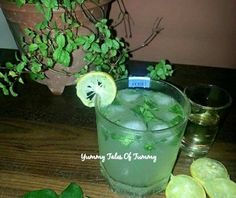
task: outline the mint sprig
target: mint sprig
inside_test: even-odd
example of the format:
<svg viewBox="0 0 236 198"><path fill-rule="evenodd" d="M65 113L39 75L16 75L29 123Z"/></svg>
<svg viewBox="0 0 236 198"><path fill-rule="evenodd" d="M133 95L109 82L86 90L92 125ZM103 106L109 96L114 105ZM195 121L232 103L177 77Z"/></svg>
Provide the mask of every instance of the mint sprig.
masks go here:
<svg viewBox="0 0 236 198"><path fill-rule="evenodd" d="M83 192L80 186L73 182L71 183L70 183L64 191L59 195L57 193L50 189L44 189L32 191L25 194L24 194L22 198L82 198L84 197Z"/></svg>
<svg viewBox="0 0 236 198"><path fill-rule="evenodd" d="M147 67L148 74L147 74L151 79L156 80L167 80L165 79L169 76L172 76L173 72L172 66L165 61L166 60L161 60L160 62L155 65L156 66L151 65Z"/></svg>

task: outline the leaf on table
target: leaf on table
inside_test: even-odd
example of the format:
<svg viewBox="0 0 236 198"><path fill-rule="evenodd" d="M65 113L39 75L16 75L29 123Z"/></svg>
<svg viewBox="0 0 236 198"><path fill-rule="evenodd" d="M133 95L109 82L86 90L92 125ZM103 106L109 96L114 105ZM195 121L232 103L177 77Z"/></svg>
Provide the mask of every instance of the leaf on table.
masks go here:
<svg viewBox="0 0 236 198"><path fill-rule="evenodd" d="M75 183L71 182L73 183L70 183L68 187L63 191L59 197L60 198L83 198L83 192L80 186Z"/></svg>
<svg viewBox="0 0 236 198"><path fill-rule="evenodd" d="M22 198L58 198L58 196L53 190L49 189L43 189L41 190L37 190L29 192L28 191L25 195L24 194Z"/></svg>

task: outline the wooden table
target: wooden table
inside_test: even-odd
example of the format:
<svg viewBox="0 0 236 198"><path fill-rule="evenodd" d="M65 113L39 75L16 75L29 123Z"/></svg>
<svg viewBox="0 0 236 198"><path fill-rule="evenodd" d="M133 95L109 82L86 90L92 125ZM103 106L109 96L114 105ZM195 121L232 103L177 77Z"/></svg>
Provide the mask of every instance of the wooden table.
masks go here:
<svg viewBox="0 0 236 198"><path fill-rule="evenodd" d="M112 198L121 197L111 191L101 175L99 169L99 162L96 160L91 160L81 161L81 153L98 154L98 149L96 129L94 109L85 108L75 95L75 86L67 87L62 96L53 96L45 86L34 82L29 82L25 86L18 89L19 95L17 98L1 96L0 101L1 108L0 113L0 198L12 198L19 197L28 191L44 188L51 188L60 193L70 182L74 181L81 185L86 195L92 198ZM182 88L187 85L199 82L216 84L226 89L231 93L234 101L236 97L236 70L182 65L175 65L175 75L169 80L173 83ZM236 133L234 125L236 118L236 108L234 103L222 130L220 131L215 143L208 156L221 161L227 168L233 180L236 181ZM174 170L174 174L189 174L189 165L193 162L191 158L186 157L181 154L178 159ZM132 72L141 71L147 63L134 61L130 63ZM161 198L165 197L163 193L151 197Z"/></svg>

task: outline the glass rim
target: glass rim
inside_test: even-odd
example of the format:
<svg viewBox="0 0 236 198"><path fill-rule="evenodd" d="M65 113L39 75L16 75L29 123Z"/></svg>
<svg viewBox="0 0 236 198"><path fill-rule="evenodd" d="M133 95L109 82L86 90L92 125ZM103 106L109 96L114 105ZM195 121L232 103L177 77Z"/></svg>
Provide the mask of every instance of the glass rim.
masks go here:
<svg viewBox="0 0 236 198"><path fill-rule="evenodd" d="M229 108L227 107L231 106L232 102L232 98L228 91L223 88L222 88L219 86L213 84L209 84L199 83L198 84L185 87L184 89L184 93L190 102L191 104L206 110L219 110ZM216 107L210 106L206 106L193 101L193 100L189 98L186 92L186 90L187 90L191 88L198 88L196 87L202 88L200 87L209 88L213 88L213 87L218 89L218 90L222 92L227 96L229 100L228 101L225 105L218 106Z"/></svg>
<svg viewBox="0 0 236 198"><path fill-rule="evenodd" d="M185 114L184 119L180 122L172 126L166 128L155 130L142 130L129 128L121 125L117 123L112 121L105 116L101 113L100 108L101 108L99 104L99 96L97 97L96 95L95 104L95 109L98 114L109 123L115 125L115 126L126 130L131 131L135 133L151 132L160 133L164 133L169 130L173 128L179 127L180 126L187 122L191 111L191 106L189 101L185 94L178 88L172 84L162 80L151 80L151 82L160 82L166 84L171 87L176 89L178 92L184 99L187 104L187 112L185 112ZM124 78L122 79L114 81L117 83L118 82L127 80L128 82L128 78ZM148 88L143 88L146 89ZM128 86L127 88L129 88Z"/></svg>

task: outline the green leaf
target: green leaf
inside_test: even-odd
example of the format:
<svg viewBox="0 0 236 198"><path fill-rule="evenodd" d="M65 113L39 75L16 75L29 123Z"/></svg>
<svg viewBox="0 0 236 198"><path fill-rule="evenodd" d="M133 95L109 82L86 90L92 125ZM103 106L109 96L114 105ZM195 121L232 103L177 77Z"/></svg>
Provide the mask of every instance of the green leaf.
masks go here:
<svg viewBox="0 0 236 198"><path fill-rule="evenodd" d="M110 69L110 66L106 64L103 64L101 65L104 70L107 71Z"/></svg>
<svg viewBox="0 0 236 198"><path fill-rule="evenodd" d="M43 57L47 57L48 55L48 51L47 50L48 46L44 43L40 43L39 46L38 46L41 53Z"/></svg>
<svg viewBox="0 0 236 198"><path fill-rule="evenodd" d="M154 67L150 65L150 66L147 67L148 72L149 71L151 71L155 68Z"/></svg>
<svg viewBox="0 0 236 198"><path fill-rule="evenodd" d="M21 61L19 57L18 58L18 53L16 51L15 56L16 61Z"/></svg>
<svg viewBox="0 0 236 198"><path fill-rule="evenodd" d="M104 18L99 21L104 25L106 25L108 20Z"/></svg>
<svg viewBox="0 0 236 198"><path fill-rule="evenodd" d="M28 28L26 28L25 27L24 32L27 36L29 36L34 32Z"/></svg>
<svg viewBox="0 0 236 198"><path fill-rule="evenodd" d="M36 30L41 30L46 28L48 23L47 21L43 21L41 22L36 24L35 26Z"/></svg>
<svg viewBox="0 0 236 198"><path fill-rule="evenodd" d="M123 48L125 44L121 41L119 37L116 37L115 39Z"/></svg>
<svg viewBox="0 0 236 198"><path fill-rule="evenodd" d="M47 61L47 66L51 68L52 68L54 63L52 59L50 58L48 58Z"/></svg>
<svg viewBox="0 0 236 198"><path fill-rule="evenodd" d="M4 75L1 71L0 74L0 78L4 78Z"/></svg>
<svg viewBox="0 0 236 198"><path fill-rule="evenodd" d="M84 51L85 50L88 50L90 48L91 44L89 41L86 41L83 46Z"/></svg>
<svg viewBox="0 0 236 198"><path fill-rule="evenodd" d="M91 34L88 38L88 41L91 45L92 41L93 43L95 39L95 34Z"/></svg>
<svg viewBox="0 0 236 198"><path fill-rule="evenodd" d="M59 48L63 48L65 45L65 36L61 33L57 36L56 37L56 42Z"/></svg>
<svg viewBox="0 0 236 198"><path fill-rule="evenodd" d="M50 9L45 9L44 12L44 18L48 21L50 21L52 17L52 10Z"/></svg>
<svg viewBox="0 0 236 198"><path fill-rule="evenodd" d="M146 123L147 123L155 118L155 116L152 111L154 111L152 110L158 107L153 106L153 103L149 100L151 99L146 98L144 103L141 105L140 105L138 110L135 111L138 111L142 114L140 114L143 118Z"/></svg>
<svg viewBox="0 0 236 198"><path fill-rule="evenodd" d="M61 60L63 65L66 67L68 67L70 65L70 61L71 61L70 55L67 51L63 51L63 54L61 58L63 58Z"/></svg>
<svg viewBox="0 0 236 198"><path fill-rule="evenodd" d="M101 50L98 44L96 43L92 43L91 48L94 52L96 52L100 53L101 51Z"/></svg>
<svg viewBox="0 0 236 198"><path fill-rule="evenodd" d="M11 69L15 68L14 67L14 65L10 62L8 62L4 65L6 65L6 68Z"/></svg>
<svg viewBox="0 0 236 198"><path fill-rule="evenodd" d="M42 73L34 73L30 72L29 74L31 79L36 80L43 80L45 77L46 76Z"/></svg>
<svg viewBox="0 0 236 198"><path fill-rule="evenodd" d="M70 39L68 38L73 39L74 34L73 33L71 30L66 30L65 32L67 39Z"/></svg>
<svg viewBox="0 0 236 198"><path fill-rule="evenodd" d="M55 49L55 51L53 53L53 59L56 61L58 61L61 55L62 51L62 49L60 48L59 48Z"/></svg>
<svg viewBox="0 0 236 198"><path fill-rule="evenodd" d="M0 78L3 78L6 83L7 81L8 85L10 83L7 73L4 73L0 72Z"/></svg>
<svg viewBox="0 0 236 198"><path fill-rule="evenodd" d="M113 40L111 39L105 39L105 44L106 44L108 48L112 48L113 44Z"/></svg>
<svg viewBox="0 0 236 198"><path fill-rule="evenodd" d="M0 82L0 88L1 88L4 95L9 95L9 92L6 86Z"/></svg>
<svg viewBox="0 0 236 198"><path fill-rule="evenodd" d="M84 36L80 36L76 38L75 41L76 45L79 46L83 45L86 41L86 37Z"/></svg>
<svg viewBox="0 0 236 198"><path fill-rule="evenodd" d="M36 62L33 62L32 65L31 70L33 73L37 73L41 71L41 67L42 65Z"/></svg>
<svg viewBox="0 0 236 198"><path fill-rule="evenodd" d="M171 76L173 73L172 66L170 64L166 64L166 61L165 60L161 60L158 64L155 65L155 67L151 65L147 67L147 71L149 72L148 75L149 76L154 80L160 80L158 79L166 80L167 76Z"/></svg>
<svg viewBox="0 0 236 198"><path fill-rule="evenodd" d="M110 56L113 57L117 55L117 51L115 50L110 50Z"/></svg>
<svg viewBox="0 0 236 198"><path fill-rule="evenodd" d="M120 67L122 72L125 72L126 70L126 66L123 64L121 64Z"/></svg>
<svg viewBox="0 0 236 198"><path fill-rule="evenodd" d="M25 194L22 198L58 198L58 196L53 190L49 189L44 189L42 190L38 190L29 192Z"/></svg>
<svg viewBox="0 0 236 198"><path fill-rule="evenodd" d="M24 62L22 62L18 64L17 63L16 70L19 74L20 73L21 73L26 65Z"/></svg>
<svg viewBox="0 0 236 198"><path fill-rule="evenodd" d="M170 64L166 64L165 66L167 69L168 70L172 70L172 66Z"/></svg>
<svg viewBox="0 0 236 198"><path fill-rule="evenodd" d="M72 7L71 1L69 0L63 0L63 5L67 8L71 9Z"/></svg>
<svg viewBox="0 0 236 198"><path fill-rule="evenodd" d="M38 49L38 44L33 43L29 45L29 52L33 52Z"/></svg>
<svg viewBox="0 0 236 198"><path fill-rule="evenodd" d="M19 76L18 82L22 84L24 84L24 82L22 78L20 77Z"/></svg>
<svg viewBox="0 0 236 198"><path fill-rule="evenodd" d="M53 8L57 8L58 7L58 3L57 0L41 0L45 7L52 9Z"/></svg>
<svg viewBox="0 0 236 198"><path fill-rule="evenodd" d="M106 54L107 53L109 49L107 44L105 43L103 43L101 47L101 50L103 54Z"/></svg>
<svg viewBox="0 0 236 198"><path fill-rule="evenodd" d="M118 141L122 144L126 146L128 146L135 142L136 139L134 138L137 137L133 134L128 135L124 135L119 133L112 133L111 136L112 139Z"/></svg>
<svg viewBox="0 0 236 198"><path fill-rule="evenodd" d="M94 61L93 63L97 65L102 65L100 64L104 63L104 60L99 56L97 56Z"/></svg>
<svg viewBox="0 0 236 198"><path fill-rule="evenodd" d="M42 43L42 41L40 35L36 35L34 41L34 42L38 44Z"/></svg>
<svg viewBox="0 0 236 198"><path fill-rule="evenodd" d="M59 63L67 67L70 65L70 61L71 61L70 55L67 51L60 48L58 48L54 51L53 55L53 59Z"/></svg>
<svg viewBox="0 0 236 198"><path fill-rule="evenodd" d="M124 55L120 58L119 63L120 64L121 64L125 63L126 59L126 56Z"/></svg>
<svg viewBox="0 0 236 198"><path fill-rule="evenodd" d="M23 54L22 54L21 58L23 62L27 63L28 61L27 57Z"/></svg>
<svg viewBox="0 0 236 198"><path fill-rule="evenodd" d="M45 35L46 34L42 35L41 34L43 43L48 44L48 35L47 34Z"/></svg>
<svg viewBox="0 0 236 198"><path fill-rule="evenodd" d="M13 71L9 71L8 75L14 78L15 77L17 76L16 72Z"/></svg>
<svg viewBox="0 0 236 198"><path fill-rule="evenodd" d="M112 48L119 49L120 45L118 41L114 40L112 40L113 44L112 46L114 47Z"/></svg>
<svg viewBox="0 0 236 198"><path fill-rule="evenodd" d="M40 2L36 2L35 5L35 7L39 12L44 13L44 10L42 4Z"/></svg>
<svg viewBox="0 0 236 198"><path fill-rule="evenodd" d="M106 38L110 38L111 37L111 33L109 29L105 29L104 33Z"/></svg>
<svg viewBox="0 0 236 198"><path fill-rule="evenodd" d="M59 197L60 198L83 198L83 192L80 186L75 183L71 183L61 194Z"/></svg>
<svg viewBox="0 0 236 198"><path fill-rule="evenodd" d="M66 46L66 51L70 53L73 51L74 47L71 43L68 43Z"/></svg>
<svg viewBox="0 0 236 198"><path fill-rule="evenodd" d="M23 6L26 2L24 1L26 0L16 0L16 5L19 7Z"/></svg>
<svg viewBox="0 0 236 198"><path fill-rule="evenodd" d="M89 52L85 54L84 59L85 61L89 62L93 61L94 57L92 53L90 52Z"/></svg>
<svg viewBox="0 0 236 198"><path fill-rule="evenodd" d="M83 4L85 0L77 0L78 4L82 5Z"/></svg>
<svg viewBox="0 0 236 198"><path fill-rule="evenodd" d="M9 90L10 92L13 97L17 97L19 95L13 90L13 86L12 84L9 88Z"/></svg>

